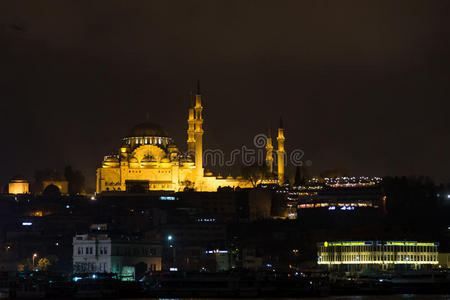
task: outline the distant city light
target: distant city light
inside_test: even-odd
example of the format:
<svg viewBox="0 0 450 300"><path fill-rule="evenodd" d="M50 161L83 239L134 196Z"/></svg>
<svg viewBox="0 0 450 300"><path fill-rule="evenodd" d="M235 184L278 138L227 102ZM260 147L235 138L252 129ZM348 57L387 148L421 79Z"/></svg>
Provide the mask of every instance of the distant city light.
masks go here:
<svg viewBox="0 0 450 300"><path fill-rule="evenodd" d="M173 196L160 196L160 200L175 200L177 199Z"/></svg>
<svg viewBox="0 0 450 300"><path fill-rule="evenodd" d="M170 235L166 238L170 241L173 239L172 235Z"/></svg>
<svg viewBox="0 0 450 300"><path fill-rule="evenodd" d="M32 222L22 222L22 226L32 226Z"/></svg>
<svg viewBox="0 0 450 300"><path fill-rule="evenodd" d="M214 222L217 220L214 218L199 218L198 217L197 222Z"/></svg>
<svg viewBox="0 0 450 300"><path fill-rule="evenodd" d="M66 205L66 208L70 208L70 205Z"/></svg>
<svg viewBox="0 0 450 300"><path fill-rule="evenodd" d="M350 206L345 206L341 207L341 210L354 210L354 207Z"/></svg>
<svg viewBox="0 0 450 300"><path fill-rule="evenodd" d="M173 271L178 271L178 268L176 267L172 267L168 270Z"/></svg>
<svg viewBox="0 0 450 300"><path fill-rule="evenodd" d="M218 253L223 254L228 253L228 251L226 250L221 250L215 249L217 250L209 250L205 251L205 253L210 254Z"/></svg>

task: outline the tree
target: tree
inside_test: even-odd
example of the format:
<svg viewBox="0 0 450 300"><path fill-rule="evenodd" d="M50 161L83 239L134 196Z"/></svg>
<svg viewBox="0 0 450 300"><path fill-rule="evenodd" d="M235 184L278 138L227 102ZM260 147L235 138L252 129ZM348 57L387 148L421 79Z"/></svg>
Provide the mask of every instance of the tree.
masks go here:
<svg viewBox="0 0 450 300"><path fill-rule="evenodd" d="M261 183L263 180L268 178L269 176L268 167L264 164L260 165L256 163L255 164L247 166L243 166L241 169L241 173L243 177L244 178L250 181L253 187L257 187L257 185Z"/></svg>
<svg viewBox="0 0 450 300"><path fill-rule="evenodd" d="M37 267L40 271L46 271L51 265L51 264L50 260L44 257L45 258L40 258L38 262Z"/></svg>
<svg viewBox="0 0 450 300"><path fill-rule="evenodd" d="M306 180L306 171L304 167L297 166L294 180L294 186L300 186L305 184Z"/></svg>
<svg viewBox="0 0 450 300"><path fill-rule="evenodd" d="M73 170L71 166L66 166L64 170L64 176L66 180L67 180L69 184L68 189L69 187L69 194L74 195L82 193L86 192L85 191L85 178L81 171L77 170Z"/></svg>

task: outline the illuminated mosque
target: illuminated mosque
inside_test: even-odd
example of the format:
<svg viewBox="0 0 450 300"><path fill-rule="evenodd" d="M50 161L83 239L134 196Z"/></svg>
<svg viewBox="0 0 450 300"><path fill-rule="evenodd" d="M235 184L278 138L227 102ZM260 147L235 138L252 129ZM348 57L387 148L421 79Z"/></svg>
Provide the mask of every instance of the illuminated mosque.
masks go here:
<svg viewBox="0 0 450 300"><path fill-rule="evenodd" d="M230 177L215 176L210 172L205 172L203 166L203 148L202 139L204 134L202 113L203 109L200 89L198 84L196 95L191 97L191 103L188 111L187 148L187 154L183 154L175 144L173 140L161 126L148 122L135 126L123 140L118 154L105 156L102 167L97 169L96 180L96 192L113 191L146 191L150 190L175 191L182 191L187 188L197 191L216 191L220 187L243 188L252 187L251 182L240 177ZM277 136L278 146L277 154L278 160L278 184L284 184L284 131L281 124ZM269 134L266 145L266 162L270 173L273 174L273 153L272 140Z"/></svg>

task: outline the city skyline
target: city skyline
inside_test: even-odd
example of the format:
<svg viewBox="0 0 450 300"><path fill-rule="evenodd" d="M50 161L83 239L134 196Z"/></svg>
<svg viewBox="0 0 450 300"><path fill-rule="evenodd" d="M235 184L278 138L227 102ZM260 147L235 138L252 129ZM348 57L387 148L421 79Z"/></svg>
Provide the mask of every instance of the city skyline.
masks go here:
<svg viewBox="0 0 450 300"><path fill-rule="evenodd" d="M0 179L4 184L17 173L32 179L34 170L46 168L60 169L69 164L82 171L91 187L102 156L117 149L117 141L133 126L149 118L166 129L179 145L184 145L189 91L194 91L196 79L201 79L207 127L203 143L212 149L223 149L228 154L234 148L252 144L254 135L266 132L269 124L275 128L277 118L282 114L286 124L287 150L301 148L312 163L311 170L314 175L326 169L344 169L355 175L379 176L394 175L430 175L437 183L450 181L445 166L449 164L448 109L449 46L444 37L449 26L445 11L446 2L413 2L407 7L393 4L355 3L343 1L339 4L306 2L274 5L269 2L227 4L191 2L123 4L112 2L106 7L98 4L68 3L64 5L1 3L0 26L1 57L0 88L2 95L1 133L7 144L2 149L3 165Z"/></svg>

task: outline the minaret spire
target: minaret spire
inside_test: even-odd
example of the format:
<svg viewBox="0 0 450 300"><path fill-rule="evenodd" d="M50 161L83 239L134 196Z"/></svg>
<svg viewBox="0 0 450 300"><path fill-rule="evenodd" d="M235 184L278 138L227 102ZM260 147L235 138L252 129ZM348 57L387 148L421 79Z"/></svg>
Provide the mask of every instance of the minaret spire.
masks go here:
<svg viewBox="0 0 450 300"><path fill-rule="evenodd" d="M195 97L191 90L189 97L189 101L188 118L187 123L188 121L188 126L187 133L188 137L187 142L188 148L188 152L187 154L192 157L194 157L195 149L195 137L194 133L195 127L195 114L194 110L195 102Z"/></svg>
<svg viewBox="0 0 450 300"><path fill-rule="evenodd" d="M266 149L266 163L268 167L269 174L272 174L273 172L273 148L272 143L271 128L269 123L267 138Z"/></svg>
<svg viewBox="0 0 450 300"><path fill-rule="evenodd" d="M197 93L195 96L195 108L194 106L195 114L195 118L194 122L195 126L194 134L195 142L195 163L197 181L202 179L204 171L203 166L202 137L204 132L202 128L203 123L202 112L203 109L202 104L202 97L200 93L200 83L198 79L197 84Z"/></svg>
<svg viewBox="0 0 450 300"><path fill-rule="evenodd" d="M278 146L277 152L278 176L278 180L280 185L284 185L284 174L285 156L284 141L285 143L284 131L283 122L281 116L280 118L280 125L278 129L278 134L277 138Z"/></svg>

